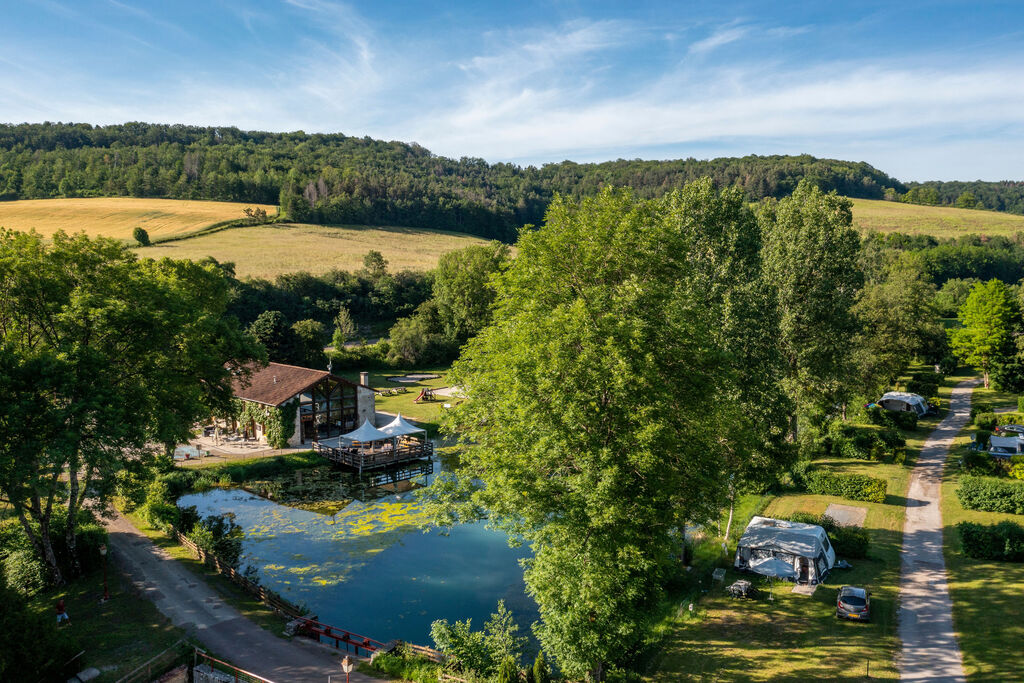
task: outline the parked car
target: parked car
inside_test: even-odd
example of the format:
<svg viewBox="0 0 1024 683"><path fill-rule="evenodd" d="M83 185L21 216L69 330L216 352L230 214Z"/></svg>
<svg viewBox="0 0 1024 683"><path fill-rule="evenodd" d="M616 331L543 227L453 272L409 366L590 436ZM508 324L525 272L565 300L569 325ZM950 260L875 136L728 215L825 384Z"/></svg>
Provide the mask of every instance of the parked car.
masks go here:
<svg viewBox="0 0 1024 683"><path fill-rule="evenodd" d="M996 432L1001 435L1013 435L1024 436L1024 425L1012 424L1007 424L996 427Z"/></svg>
<svg viewBox="0 0 1024 683"><path fill-rule="evenodd" d="M870 621L870 594L865 588L850 586L842 586L838 593L836 607L836 617L842 619L854 619L860 621Z"/></svg>

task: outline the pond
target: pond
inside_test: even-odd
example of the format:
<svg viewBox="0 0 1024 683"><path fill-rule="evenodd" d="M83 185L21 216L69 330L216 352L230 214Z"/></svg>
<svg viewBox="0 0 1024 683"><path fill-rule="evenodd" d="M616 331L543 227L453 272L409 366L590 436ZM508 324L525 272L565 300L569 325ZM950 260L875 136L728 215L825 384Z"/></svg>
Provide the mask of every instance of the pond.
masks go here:
<svg viewBox="0 0 1024 683"><path fill-rule="evenodd" d="M419 530L425 515L411 491L363 501L354 498L330 514L284 505L240 489L214 489L181 497L178 506L195 506L201 515L229 514L244 532L241 567L256 566L262 583L295 604L303 604L326 623L386 642L394 638L430 646L430 623L437 619L460 620L471 618L475 629L480 629L502 598L526 632L537 616L535 604L525 595L519 560L529 551L509 548L504 534L485 528L481 523L456 526L448 535ZM344 482L346 475L328 470L317 478ZM429 484L430 476L420 480Z"/></svg>

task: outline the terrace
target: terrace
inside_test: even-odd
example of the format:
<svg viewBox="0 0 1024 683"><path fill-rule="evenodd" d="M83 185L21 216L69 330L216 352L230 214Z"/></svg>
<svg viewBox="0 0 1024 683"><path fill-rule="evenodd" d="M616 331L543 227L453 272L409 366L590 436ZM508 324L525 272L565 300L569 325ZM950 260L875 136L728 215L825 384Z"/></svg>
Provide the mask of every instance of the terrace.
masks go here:
<svg viewBox="0 0 1024 683"><path fill-rule="evenodd" d="M368 420L358 429L334 438L318 440L313 443L314 451L330 461L361 472L383 468L402 463L429 458L433 455L433 444L428 438L425 430L411 424L398 415L392 422L379 429L370 424Z"/></svg>

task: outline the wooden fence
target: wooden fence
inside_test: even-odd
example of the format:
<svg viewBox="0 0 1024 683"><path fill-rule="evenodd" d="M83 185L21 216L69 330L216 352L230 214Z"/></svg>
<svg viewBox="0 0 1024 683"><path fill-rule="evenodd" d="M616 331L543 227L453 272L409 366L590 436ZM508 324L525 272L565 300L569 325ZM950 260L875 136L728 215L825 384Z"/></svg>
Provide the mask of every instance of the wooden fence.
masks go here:
<svg viewBox="0 0 1024 683"><path fill-rule="evenodd" d="M172 533L177 541L186 548L199 560L236 584L274 610L292 619L308 616L305 612L296 605L286 600L274 592L249 580L232 567L215 556L203 550L176 529L172 529Z"/></svg>
<svg viewBox="0 0 1024 683"><path fill-rule="evenodd" d="M445 659L444 654L434 649L424 646L407 643L403 643L402 646L408 654L415 656L424 658L439 664L444 663Z"/></svg>

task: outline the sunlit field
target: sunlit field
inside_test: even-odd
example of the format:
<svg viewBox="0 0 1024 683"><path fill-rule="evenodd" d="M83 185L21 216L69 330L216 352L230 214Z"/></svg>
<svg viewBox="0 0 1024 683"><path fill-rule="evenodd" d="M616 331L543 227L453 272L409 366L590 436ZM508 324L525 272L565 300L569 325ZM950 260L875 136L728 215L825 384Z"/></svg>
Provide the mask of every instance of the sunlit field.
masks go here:
<svg viewBox="0 0 1024 683"><path fill-rule="evenodd" d="M281 274L300 271L322 273L332 269L357 270L363 266L363 258L370 249L380 251L389 262L389 269L393 271L405 269L424 270L433 268L442 254L474 244L485 244L485 240L464 234L400 227L324 226L300 224L278 224L231 229L138 249L140 256L153 258L196 259L211 256L222 262L234 262L237 277L257 277L272 278Z"/></svg>
<svg viewBox="0 0 1024 683"><path fill-rule="evenodd" d="M910 234L926 234L941 238L947 238L970 234L1001 235L1011 235L1019 231L1024 231L1024 216L991 211L915 205L889 201L858 199L853 199L853 219L855 226L864 231L898 232Z"/></svg>

